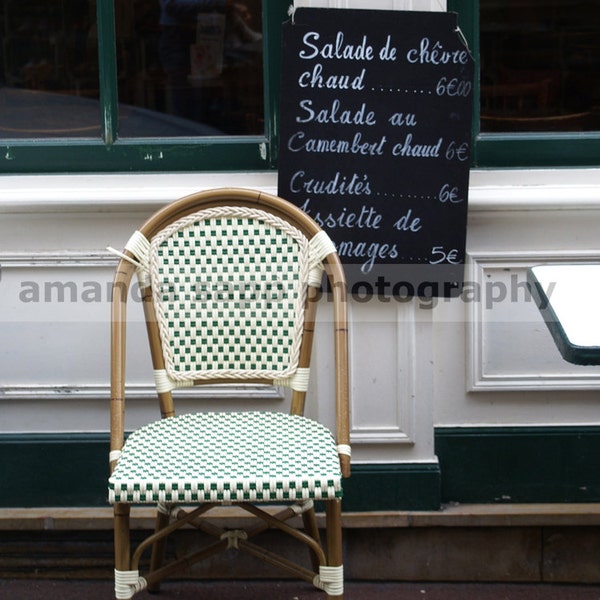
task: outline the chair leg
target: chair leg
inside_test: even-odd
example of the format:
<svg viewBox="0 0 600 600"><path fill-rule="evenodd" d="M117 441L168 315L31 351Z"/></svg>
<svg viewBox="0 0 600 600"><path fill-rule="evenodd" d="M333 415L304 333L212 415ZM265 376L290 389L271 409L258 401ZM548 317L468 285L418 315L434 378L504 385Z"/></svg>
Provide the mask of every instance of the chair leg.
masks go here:
<svg viewBox="0 0 600 600"><path fill-rule="evenodd" d="M130 567L130 543L129 526L130 506L126 504L115 504L114 509L114 534L115 556L115 569L122 571L127 571Z"/></svg>
<svg viewBox="0 0 600 600"><path fill-rule="evenodd" d="M328 565L330 568L339 569L339 584L331 587L336 590L328 594L328 600L343 600L343 568L342 535L341 502L340 499L325 502L326 508L326 516L327 522L326 526L327 542Z"/></svg>
<svg viewBox="0 0 600 600"><path fill-rule="evenodd" d="M123 590L120 589L120 583L118 573L124 573L130 570L130 562L131 558L130 545L130 527L129 523L130 511L130 506L127 504L114 504L114 540L115 562L115 597L120 598L123 594Z"/></svg>
<svg viewBox="0 0 600 600"><path fill-rule="evenodd" d="M162 567L164 561L166 550L167 537L164 537L154 543L152 547L152 551L150 563L150 572L152 573ZM155 524L155 533L157 533L169 524L170 517L168 511L163 511L159 509L157 513ZM156 593L160 591L160 581L148 585L148 591L152 593Z"/></svg>

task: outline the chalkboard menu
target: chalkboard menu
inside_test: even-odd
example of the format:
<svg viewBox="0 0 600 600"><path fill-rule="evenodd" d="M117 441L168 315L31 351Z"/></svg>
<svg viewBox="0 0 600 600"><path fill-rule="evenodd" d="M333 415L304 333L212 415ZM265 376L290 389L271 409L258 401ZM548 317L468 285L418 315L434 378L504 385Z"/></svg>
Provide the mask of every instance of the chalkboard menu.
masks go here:
<svg viewBox="0 0 600 600"><path fill-rule="evenodd" d="M328 232L342 257L353 291L363 294L449 296L462 286L464 268L473 89L473 61L460 33L455 13L299 8L284 26L283 42L278 194L300 206Z"/></svg>

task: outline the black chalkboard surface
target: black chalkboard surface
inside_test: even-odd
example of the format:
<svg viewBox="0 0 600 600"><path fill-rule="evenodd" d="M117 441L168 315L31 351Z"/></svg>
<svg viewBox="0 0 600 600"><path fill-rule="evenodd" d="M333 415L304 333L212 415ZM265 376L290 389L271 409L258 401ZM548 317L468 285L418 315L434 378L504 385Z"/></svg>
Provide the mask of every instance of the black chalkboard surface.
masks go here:
<svg viewBox="0 0 600 600"><path fill-rule="evenodd" d="M463 282L473 93L473 61L459 31L455 13L299 8L284 26L283 41L278 193L308 212L331 236L345 264L351 286L360 294L451 296Z"/></svg>

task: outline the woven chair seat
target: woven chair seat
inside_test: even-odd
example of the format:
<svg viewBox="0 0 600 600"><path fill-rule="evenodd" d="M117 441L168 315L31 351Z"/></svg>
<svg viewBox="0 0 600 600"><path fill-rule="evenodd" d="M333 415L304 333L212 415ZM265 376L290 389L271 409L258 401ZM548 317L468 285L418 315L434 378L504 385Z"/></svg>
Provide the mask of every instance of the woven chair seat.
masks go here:
<svg viewBox="0 0 600 600"><path fill-rule="evenodd" d="M276 412L213 413L187 414L154 422L138 430L129 437L109 482L109 499L111 503L120 502L128 503L261 502L312 499L332 499L342 496L340 464L335 442L328 428L308 418Z"/></svg>

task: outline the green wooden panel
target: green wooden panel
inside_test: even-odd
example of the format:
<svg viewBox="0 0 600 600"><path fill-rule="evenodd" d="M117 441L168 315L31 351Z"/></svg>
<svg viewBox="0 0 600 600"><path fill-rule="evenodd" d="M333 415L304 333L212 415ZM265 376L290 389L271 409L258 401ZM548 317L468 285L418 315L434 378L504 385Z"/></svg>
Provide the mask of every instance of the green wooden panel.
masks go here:
<svg viewBox="0 0 600 600"><path fill-rule="evenodd" d="M351 478L344 481L344 495L343 506L345 511L359 511L357 512L408 510L438 510L440 506L440 473L438 464L403 463L380 465L376 464L366 465L353 465Z"/></svg>
<svg viewBox="0 0 600 600"><path fill-rule="evenodd" d="M246 138L232 143L229 138L206 138L195 144L173 141L146 140L142 142L120 141L107 146L99 142L82 142L74 143L38 141L34 146L21 143L0 144L0 173L24 173L39 172L54 173L66 171L75 172L162 172L252 170L264 170L268 168L270 142L265 138Z"/></svg>
<svg viewBox="0 0 600 600"><path fill-rule="evenodd" d="M476 143L476 166L495 167L557 167L574 166L591 167L600 165L600 133L563 133L531 134L482 134L478 136Z"/></svg>
<svg viewBox="0 0 600 600"><path fill-rule="evenodd" d="M0 471L2 483L0 494L0 507L59 507L82 506L107 506L107 491L109 440L107 435L79 434L65 434L63 435L0 435Z"/></svg>
<svg viewBox="0 0 600 600"><path fill-rule="evenodd" d="M600 475L597 458L600 454L600 427L584 427L518 427L438 428L435 433L436 453L440 463L358 464L353 466L352 477L344 482L344 508L348 511L396 510L436 510L443 503L600 502ZM0 471L3 483L0 499L0 507L73 506L106 506L109 444L107 434L80 434L46 435L0 435Z"/></svg>
<svg viewBox="0 0 600 600"><path fill-rule="evenodd" d="M107 434L81 434L47 435L0 435L0 468L3 484L0 494L0 507L38 507L107 506L109 440ZM439 508L440 480L438 465L400 464L396 465L354 465L351 479L344 480L344 511L396 510L435 510Z"/></svg>
<svg viewBox="0 0 600 600"><path fill-rule="evenodd" d="M443 503L454 502L466 503L525 502L597 502L600 498L600 472L598 468L598 457L600 453L600 427L498 427L494 428L440 428L436 430L435 441L442 475L441 496Z"/></svg>

